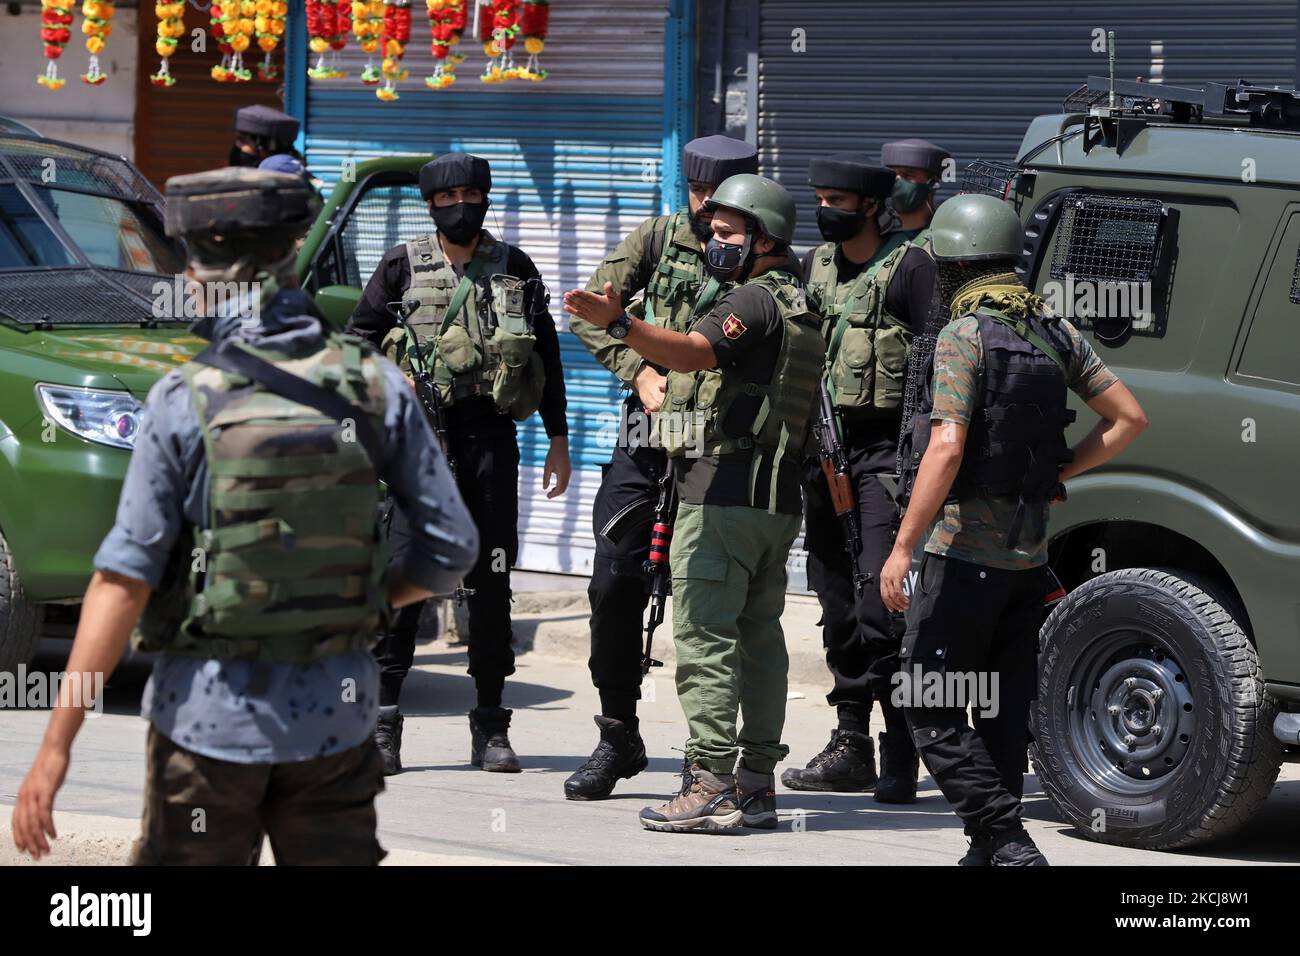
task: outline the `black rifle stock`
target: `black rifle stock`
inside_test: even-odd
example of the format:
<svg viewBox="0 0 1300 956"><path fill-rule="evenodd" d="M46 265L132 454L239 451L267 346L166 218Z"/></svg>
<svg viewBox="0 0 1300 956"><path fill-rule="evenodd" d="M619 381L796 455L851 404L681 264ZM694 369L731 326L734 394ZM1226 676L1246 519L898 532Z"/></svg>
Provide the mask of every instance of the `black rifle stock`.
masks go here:
<svg viewBox="0 0 1300 956"><path fill-rule="evenodd" d="M421 305L417 299L401 302L389 302L386 307L404 331L407 338L407 355L410 362L416 394L434 431L440 446L447 460L454 480L458 482L458 472L455 459L451 451L442 400L431 371L416 334L408 322L409 315ZM457 604L462 605L468 597L475 593L473 589L465 588L463 578L457 585L454 595Z"/></svg>
<svg viewBox="0 0 1300 956"><path fill-rule="evenodd" d="M818 444L820 464L826 479L833 508L843 527L846 548L852 573L855 594L862 595L869 578L860 568L859 559L862 548L856 497L852 486L847 457L841 437L839 422L828 390L824 381L820 384L818 410L812 427Z"/></svg>

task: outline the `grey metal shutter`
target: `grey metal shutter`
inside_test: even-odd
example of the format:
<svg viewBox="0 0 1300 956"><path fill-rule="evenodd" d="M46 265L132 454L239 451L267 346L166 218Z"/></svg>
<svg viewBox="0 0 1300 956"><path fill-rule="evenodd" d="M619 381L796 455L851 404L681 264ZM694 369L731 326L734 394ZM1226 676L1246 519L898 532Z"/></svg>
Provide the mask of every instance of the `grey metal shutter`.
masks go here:
<svg viewBox="0 0 1300 956"><path fill-rule="evenodd" d="M881 143L914 135L932 140L953 153L959 170L976 158L1013 159L1028 121L1035 115L1059 112L1062 99L1089 75L1106 75L1107 54L1092 52L1093 30L1116 32L1116 77L1169 83L1247 79L1253 83L1293 87L1297 80L1297 3L1293 0L1223 3L1218 0L1158 0L1080 4L997 2L938 2L918 6L869 0L761 0L757 136L763 172L795 191L800 219L796 244L805 248L819 242L807 178L808 161L816 155L845 150L864 151L878 158ZM799 30L804 31L805 52L794 52Z"/></svg>

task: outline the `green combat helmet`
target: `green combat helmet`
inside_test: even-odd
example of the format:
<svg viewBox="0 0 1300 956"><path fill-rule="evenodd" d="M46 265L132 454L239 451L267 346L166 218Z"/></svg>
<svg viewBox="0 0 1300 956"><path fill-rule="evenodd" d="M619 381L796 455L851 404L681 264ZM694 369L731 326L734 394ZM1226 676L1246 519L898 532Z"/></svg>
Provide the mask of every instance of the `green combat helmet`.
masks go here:
<svg viewBox="0 0 1300 956"><path fill-rule="evenodd" d="M721 207L733 209L755 220L766 236L787 245L793 238L796 216L795 201L786 189L772 179L752 174L737 174L723 181L705 205L706 210Z"/></svg>
<svg viewBox="0 0 1300 956"><path fill-rule="evenodd" d="M1013 208L1006 202L992 196L980 194L961 194L943 203L935 213L930 229L935 260L957 260L1016 259L1021 255L1023 244L1022 226Z"/></svg>

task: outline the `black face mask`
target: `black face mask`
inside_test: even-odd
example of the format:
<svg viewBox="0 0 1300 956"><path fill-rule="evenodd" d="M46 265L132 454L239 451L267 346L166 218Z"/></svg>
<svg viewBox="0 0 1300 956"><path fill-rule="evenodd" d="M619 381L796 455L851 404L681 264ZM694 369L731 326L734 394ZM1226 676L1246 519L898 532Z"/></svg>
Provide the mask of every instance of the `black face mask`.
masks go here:
<svg viewBox="0 0 1300 956"><path fill-rule="evenodd" d="M435 206L432 211L432 217L438 232L455 245L466 245L478 236L481 231L489 203L485 200L478 203L462 202L447 206Z"/></svg>
<svg viewBox="0 0 1300 956"><path fill-rule="evenodd" d="M866 220L866 209L848 210L827 206L819 206L817 213L817 222L820 233L827 242L843 242L853 238L858 234Z"/></svg>
<svg viewBox="0 0 1300 956"><path fill-rule="evenodd" d="M711 215L707 218L703 218L704 214L702 210L692 213L689 217L689 226L692 233L697 240L702 243L706 243L712 238L711 221Z"/></svg>
<svg viewBox="0 0 1300 956"><path fill-rule="evenodd" d="M711 275L719 279L727 279L744 263L748 256L750 242L748 236L743 244L737 245L724 243L712 237L708 240L705 252L705 268Z"/></svg>
<svg viewBox="0 0 1300 956"><path fill-rule="evenodd" d="M257 167L261 161L256 154L251 154L244 152L237 144L231 147L228 165L234 167Z"/></svg>

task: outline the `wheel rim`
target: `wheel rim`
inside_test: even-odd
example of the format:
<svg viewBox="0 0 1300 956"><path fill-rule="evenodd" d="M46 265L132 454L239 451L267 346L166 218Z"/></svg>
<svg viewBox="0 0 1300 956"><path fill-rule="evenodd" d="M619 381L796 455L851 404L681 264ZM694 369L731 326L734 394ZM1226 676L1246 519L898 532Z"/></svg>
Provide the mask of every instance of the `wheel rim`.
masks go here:
<svg viewBox="0 0 1300 956"><path fill-rule="evenodd" d="M1168 644L1156 635L1128 629L1102 636L1076 663L1071 671L1069 702L1070 744L1085 772L1100 786L1124 795L1143 795L1161 787L1161 779L1178 769L1195 739L1201 720L1185 672Z"/></svg>

